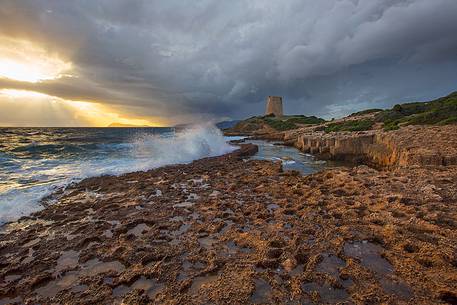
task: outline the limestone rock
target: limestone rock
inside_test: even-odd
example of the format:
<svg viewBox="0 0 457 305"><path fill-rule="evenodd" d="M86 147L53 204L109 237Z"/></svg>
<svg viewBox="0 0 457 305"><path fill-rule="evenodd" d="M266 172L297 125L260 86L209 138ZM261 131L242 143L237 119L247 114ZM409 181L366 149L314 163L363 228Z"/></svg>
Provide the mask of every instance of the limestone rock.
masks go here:
<svg viewBox="0 0 457 305"><path fill-rule="evenodd" d="M322 158L329 159L357 161L361 159L367 163L383 166L399 166L403 167L415 165L422 166L445 166L457 164L457 125L449 125L447 126L410 126L404 127L399 130L386 132L381 130L374 130L362 132L337 132L327 133L320 131L303 130L299 132L289 133L283 137L289 141L295 136L295 146L305 152L318 155Z"/></svg>

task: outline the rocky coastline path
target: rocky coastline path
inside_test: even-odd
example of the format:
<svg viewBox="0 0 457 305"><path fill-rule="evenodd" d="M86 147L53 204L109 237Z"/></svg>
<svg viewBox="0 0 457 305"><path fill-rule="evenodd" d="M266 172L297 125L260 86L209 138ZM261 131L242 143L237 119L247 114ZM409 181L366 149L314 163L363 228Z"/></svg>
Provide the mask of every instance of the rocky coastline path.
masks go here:
<svg viewBox="0 0 457 305"><path fill-rule="evenodd" d="M291 171L283 172L280 163L245 159L257 150L254 145L242 145L238 151L223 156L198 160L190 164L170 166L149 171L126 174L118 177L107 176L87 179L55 195L56 202L40 212L3 227L0 237L0 304L251 304L457 304L457 166L412 167L378 171L363 165L352 168L337 168L306 176Z"/></svg>

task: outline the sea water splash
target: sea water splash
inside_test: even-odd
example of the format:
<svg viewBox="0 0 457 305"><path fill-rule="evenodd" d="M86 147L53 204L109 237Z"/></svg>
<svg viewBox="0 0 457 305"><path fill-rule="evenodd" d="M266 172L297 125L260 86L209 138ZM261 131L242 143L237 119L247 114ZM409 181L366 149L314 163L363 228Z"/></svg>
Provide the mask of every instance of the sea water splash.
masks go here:
<svg viewBox="0 0 457 305"><path fill-rule="evenodd" d="M145 136L141 136L137 138L134 144L134 152L137 158L142 159L143 157L154 156L146 167L153 168L169 164L186 163L200 158L221 155L233 151L236 147L228 144L225 140L220 130L214 126L208 125L196 126L185 130L172 138L165 138Z"/></svg>
<svg viewBox="0 0 457 305"><path fill-rule="evenodd" d="M210 125L193 126L175 134L173 129L141 128L57 128L0 128L0 224L15 220L24 215L28 215L43 208L39 201L57 189L84 178L106 174L115 175L136 171L143 171L171 164L188 163L199 158L221 155L232 151L237 148L227 144L220 130Z"/></svg>

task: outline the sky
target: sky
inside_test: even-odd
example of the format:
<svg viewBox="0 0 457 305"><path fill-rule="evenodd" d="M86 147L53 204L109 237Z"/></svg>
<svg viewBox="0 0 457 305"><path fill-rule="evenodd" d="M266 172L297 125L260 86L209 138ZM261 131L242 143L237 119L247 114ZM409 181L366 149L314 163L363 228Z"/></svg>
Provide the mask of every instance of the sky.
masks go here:
<svg viewBox="0 0 457 305"><path fill-rule="evenodd" d="M286 114L316 115L326 118L339 117L368 108L386 108L401 102L430 100L457 91L457 0L236 0L232 1L124 0L0 0L0 126L106 126L112 123L159 126L243 118L264 113L266 96L282 95Z"/></svg>

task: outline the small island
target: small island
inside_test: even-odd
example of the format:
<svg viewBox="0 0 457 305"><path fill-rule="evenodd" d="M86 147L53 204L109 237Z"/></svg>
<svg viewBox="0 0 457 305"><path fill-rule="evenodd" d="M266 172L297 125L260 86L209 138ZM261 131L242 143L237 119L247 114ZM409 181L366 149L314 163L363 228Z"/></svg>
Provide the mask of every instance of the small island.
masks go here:
<svg viewBox="0 0 457 305"><path fill-rule="evenodd" d="M106 127L113 128L141 128L152 127L154 126L145 125L141 125L127 124L115 122L114 122L110 124Z"/></svg>

